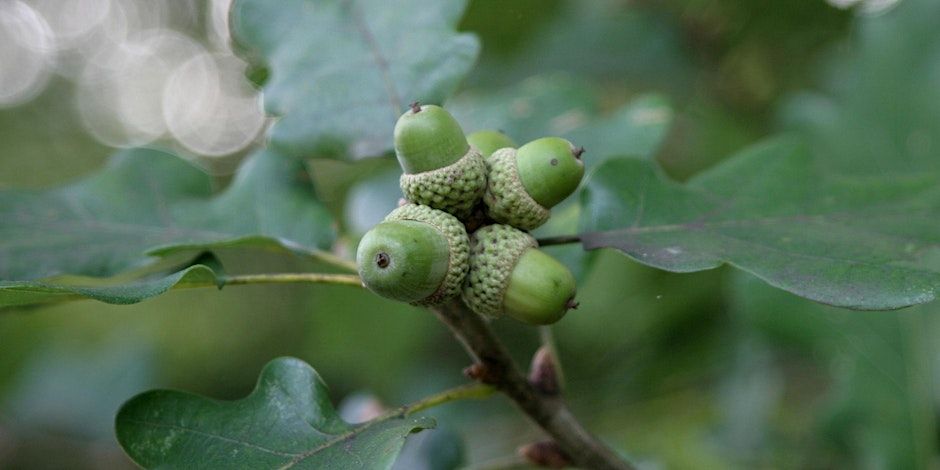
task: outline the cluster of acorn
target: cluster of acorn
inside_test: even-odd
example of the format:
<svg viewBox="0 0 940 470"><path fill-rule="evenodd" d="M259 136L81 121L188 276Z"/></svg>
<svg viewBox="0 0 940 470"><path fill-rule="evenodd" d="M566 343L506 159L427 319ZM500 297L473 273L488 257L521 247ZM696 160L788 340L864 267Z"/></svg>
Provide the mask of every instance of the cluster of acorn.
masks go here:
<svg viewBox="0 0 940 470"><path fill-rule="evenodd" d="M516 148L510 138L498 131L481 131L467 137L455 119L441 107L416 103L398 120L394 132L395 152L404 173L399 181L407 203L397 208L362 238L357 253L358 270L364 286L379 295L417 305L435 305L460 295L473 312L492 317L504 314L530 324L550 324L560 319L575 303L576 282L571 272L554 258L537 249L537 242L528 232L549 220L550 208L569 196L578 186L585 170L580 157L583 150L558 137L545 137Z"/></svg>

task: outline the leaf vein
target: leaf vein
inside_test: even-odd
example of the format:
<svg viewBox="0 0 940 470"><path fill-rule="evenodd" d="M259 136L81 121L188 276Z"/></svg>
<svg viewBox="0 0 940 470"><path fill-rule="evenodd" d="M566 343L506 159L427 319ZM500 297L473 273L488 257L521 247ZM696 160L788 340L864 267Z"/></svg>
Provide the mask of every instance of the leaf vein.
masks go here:
<svg viewBox="0 0 940 470"><path fill-rule="evenodd" d="M137 419L125 418L126 422L145 425L149 426L167 428L198 435L209 438L223 441L251 448L275 455L294 458L301 454L279 451L271 449L248 442L228 437L210 433L169 423L163 423Z"/></svg>

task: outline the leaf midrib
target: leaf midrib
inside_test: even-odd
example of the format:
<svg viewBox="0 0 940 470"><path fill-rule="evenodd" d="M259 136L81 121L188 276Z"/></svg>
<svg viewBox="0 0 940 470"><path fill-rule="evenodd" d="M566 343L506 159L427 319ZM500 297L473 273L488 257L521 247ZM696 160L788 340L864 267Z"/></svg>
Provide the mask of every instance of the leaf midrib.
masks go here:
<svg viewBox="0 0 940 470"><path fill-rule="evenodd" d="M279 468L279 470L287 470L322 451L328 449L337 444L359 435L376 425L383 424L394 419L401 419L405 417L403 413L397 412L397 413L385 415L370 421L343 434L338 435L332 439L316 447L296 456L295 459L284 466Z"/></svg>

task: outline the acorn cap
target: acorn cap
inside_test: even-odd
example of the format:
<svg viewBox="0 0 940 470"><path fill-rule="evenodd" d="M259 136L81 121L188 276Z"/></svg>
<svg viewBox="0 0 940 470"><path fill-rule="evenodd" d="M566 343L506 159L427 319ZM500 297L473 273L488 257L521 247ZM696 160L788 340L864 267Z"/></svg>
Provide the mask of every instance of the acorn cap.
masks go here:
<svg viewBox="0 0 940 470"><path fill-rule="evenodd" d="M453 216L426 206L409 204L396 209L364 236L359 245L357 256L358 270L364 285L370 290L382 296L419 305L435 305L458 294L468 269L469 241L463 225Z"/></svg>
<svg viewBox="0 0 940 470"><path fill-rule="evenodd" d="M394 146L397 158L405 173L416 174L434 170L448 166L458 161L469 151L469 145L459 123L443 108L433 105L420 105L416 101L398 120L394 129Z"/></svg>
<svg viewBox="0 0 940 470"><path fill-rule="evenodd" d="M519 148L516 156L519 179L529 195L543 207L550 208L562 201L578 188L584 173L584 164L579 158L584 149L575 147L568 141L558 137L545 137L530 142Z"/></svg>
<svg viewBox="0 0 940 470"><path fill-rule="evenodd" d="M479 151L484 158L488 158L497 150L504 148L512 148L516 147L516 143L503 132L496 130L482 130L470 134L467 138L468 143Z"/></svg>
<svg viewBox="0 0 940 470"><path fill-rule="evenodd" d="M538 250L536 240L529 235L508 225L497 224L484 227L476 231L471 238L470 270L463 285L462 299L474 311L480 314L495 317L505 314L529 324L548 324L559 320L573 304L577 283L569 270L555 259Z"/></svg>
<svg viewBox="0 0 940 470"><path fill-rule="evenodd" d="M550 210L542 206L529 195L519 178L519 173L517 167L517 149L503 148L495 152L490 158L486 159L487 173L487 184L483 197L487 214L495 221L525 230L531 230L545 223L550 218Z"/></svg>
<svg viewBox="0 0 940 470"><path fill-rule="evenodd" d="M434 170L416 174L405 173L401 175L400 186L403 194L408 201L445 211L461 219L466 218L480 199L486 187L486 165L483 158L476 149L469 148L464 156L451 165Z"/></svg>

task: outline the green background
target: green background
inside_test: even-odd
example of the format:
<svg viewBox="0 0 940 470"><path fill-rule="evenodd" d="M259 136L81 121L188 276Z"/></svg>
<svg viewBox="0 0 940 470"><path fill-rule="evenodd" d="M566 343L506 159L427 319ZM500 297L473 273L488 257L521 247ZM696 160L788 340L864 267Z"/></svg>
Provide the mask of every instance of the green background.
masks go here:
<svg viewBox="0 0 940 470"><path fill-rule="evenodd" d="M581 307L555 326L571 406L591 430L637 462L656 468L927 468L937 465L936 407L940 360L934 337L939 328L936 302L892 312L857 312L821 306L774 289L729 267L693 274L670 274L640 265L614 252L600 251L580 282ZM940 115L926 87L936 77L940 40L929 31L930 0L905 0L880 16L836 8L821 0L764 2L721 0L612 1L477 0L470 3L458 29L477 33L483 44L480 60L461 85L453 106L514 94L524 84L568 82L571 95L552 94L569 106L590 95L590 111L604 118L637 97L657 92L671 103L675 117L654 157L671 177L684 181L758 139L780 131L804 132L816 146L836 154L875 152L874 143L889 142L906 149L905 132ZM334 401L365 392L393 407L459 382L468 360L447 331L427 312L339 286L242 286L174 292L133 306L112 306L90 301L0 313L0 468L133 468L114 441L112 421L118 406L134 394L154 387L183 389L219 398L239 398L249 393L263 365L277 356L292 355L310 363L328 383ZM25 105L0 111L0 188L43 188L94 172L113 151L83 132L71 104L71 83L56 78L41 96ZM503 397L439 408L431 414L464 441L467 463L499 459L540 435ZM384 162L317 162L312 165L329 209L340 216L364 188L345 189L358 178L390 179ZM273 272L323 269L314 263L281 254L218 252L229 272ZM522 364L539 343L535 330L509 320L493 324ZM875 160L877 172L919 168L889 146ZM215 180L224 186L232 164L215 162L223 171ZM368 227L346 217L344 227L355 233ZM837 120L826 113L835 103L846 113ZM852 169L852 163L834 160L833 166Z"/></svg>

